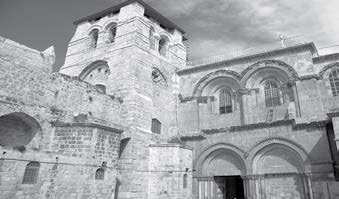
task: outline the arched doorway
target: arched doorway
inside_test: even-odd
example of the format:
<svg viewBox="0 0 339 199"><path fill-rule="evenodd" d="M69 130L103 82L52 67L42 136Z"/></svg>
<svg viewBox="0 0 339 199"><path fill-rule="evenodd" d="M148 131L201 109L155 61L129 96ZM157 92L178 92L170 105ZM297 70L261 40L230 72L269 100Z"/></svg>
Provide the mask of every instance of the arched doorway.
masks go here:
<svg viewBox="0 0 339 199"><path fill-rule="evenodd" d="M283 199L287 198L300 199L304 199L309 198L308 178L305 174L305 170L304 166L307 160L305 154L300 154L301 150L291 144L291 147L282 143L271 143L256 149L251 153L249 157L252 173L251 175L246 176L246 192L248 193L247 197L264 198L270 198Z"/></svg>
<svg viewBox="0 0 339 199"><path fill-rule="evenodd" d="M243 181L241 176L245 176L245 165L241 155L241 151L236 149L232 151L232 147L224 145L220 145L212 147L204 152L199 158L197 162L197 169L195 179L196 185L195 192L195 198L204 199L233 199L235 198L240 199L244 199L244 186Z"/></svg>

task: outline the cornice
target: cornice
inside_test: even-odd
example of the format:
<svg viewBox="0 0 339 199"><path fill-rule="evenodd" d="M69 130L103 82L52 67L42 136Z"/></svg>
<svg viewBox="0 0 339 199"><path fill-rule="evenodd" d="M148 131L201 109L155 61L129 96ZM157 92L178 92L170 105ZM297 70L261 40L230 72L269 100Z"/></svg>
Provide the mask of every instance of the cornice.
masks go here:
<svg viewBox="0 0 339 199"><path fill-rule="evenodd" d="M100 124L92 123L67 123L55 121L51 122L50 122L53 127L86 127L97 128L105 130L112 131L116 133L120 133L120 134L124 132L122 129L115 128L113 127L105 126Z"/></svg>
<svg viewBox="0 0 339 199"><path fill-rule="evenodd" d="M311 53L316 53L317 51L315 46L313 42L308 42L310 43L306 43L294 46L269 51L260 53L247 55L240 57L235 58L222 61L214 63L198 66L184 69L177 71L178 75L184 75L197 72L214 69L221 68L223 68L233 63L237 63L250 60L252 59L256 59L260 62L261 59L265 59L273 54L278 54L283 53L287 51L294 50L311 49Z"/></svg>
<svg viewBox="0 0 339 199"><path fill-rule="evenodd" d="M251 124L235 126L225 127L227 128L213 129L207 129L201 130L202 133L207 135L211 134L215 134L225 132L234 132L247 130L251 130L265 128L281 126L287 125L291 125L293 130L294 129L317 128L325 127L328 121L326 120L318 121L307 123L302 123L296 124L294 119L290 119L286 120L281 120L275 121L271 123L266 122ZM338 115L339 117L339 113L338 111Z"/></svg>

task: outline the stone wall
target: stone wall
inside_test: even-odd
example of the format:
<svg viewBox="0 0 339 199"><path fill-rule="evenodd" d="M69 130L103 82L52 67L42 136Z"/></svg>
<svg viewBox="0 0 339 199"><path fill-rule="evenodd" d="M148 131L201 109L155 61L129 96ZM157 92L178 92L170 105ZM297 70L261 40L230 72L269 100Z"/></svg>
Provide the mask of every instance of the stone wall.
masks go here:
<svg viewBox="0 0 339 199"><path fill-rule="evenodd" d="M192 164L191 160L192 158L191 149L183 147L178 144L167 144L165 145L151 145L150 148L149 171L149 194L148 198L151 199L169 198L176 199L185 199L192 198L191 194L192 182L191 183L192 175ZM185 177L187 180L184 186Z"/></svg>
<svg viewBox="0 0 339 199"><path fill-rule="evenodd" d="M1 198L111 198L115 194L120 136L124 128L118 125L122 100L116 97L103 94L94 86L70 77L56 73L51 73L54 57L52 49L40 52L28 48L6 39L0 38L0 69L1 73L0 110L1 132L1 136L7 136L6 132L16 132L17 137L21 132L26 135L14 139L21 145L2 143L0 162L0 192ZM27 164L33 161L40 162L40 167L36 184L22 184L24 173ZM104 168L105 176L103 180L95 180L95 173L98 168Z"/></svg>

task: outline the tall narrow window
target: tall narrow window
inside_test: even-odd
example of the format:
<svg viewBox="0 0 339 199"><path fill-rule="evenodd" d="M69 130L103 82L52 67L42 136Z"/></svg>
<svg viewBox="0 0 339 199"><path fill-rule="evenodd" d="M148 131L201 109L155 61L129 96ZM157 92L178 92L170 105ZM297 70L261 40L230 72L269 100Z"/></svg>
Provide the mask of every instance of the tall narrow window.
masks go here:
<svg viewBox="0 0 339 199"><path fill-rule="evenodd" d="M156 119L152 119L152 129L151 129L153 133L160 134L161 132L161 125L160 121Z"/></svg>
<svg viewBox="0 0 339 199"><path fill-rule="evenodd" d="M112 43L115 41L116 33L116 24L115 24L111 26L109 30L109 42Z"/></svg>
<svg viewBox="0 0 339 199"><path fill-rule="evenodd" d="M95 177L96 180L103 180L104 178L104 169L102 168L100 168L96 170Z"/></svg>
<svg viewBox="0 0 339 199"><path fill-rule="evenodd" d="M155 49L155 40L154 35L155 31L153 27L152 26L149 33L150 47L151 49Z"/></svg>
<svg viewBox="0 0 339 199"><path fill-rule="evenodd" d="M187 188L187 176L188 178L187 174L184 174L183 177L183 188Z"/></svg>
<svg viewBox="0 0 339 199"><path fill-rule="evenodd" d="M165 57L167 56L168 40L169 39L162 37L164 38L161 38L159 42L159 46L158 50L160 54L161 55Z"/></svg>
<svg viewBox="0 0 339 199"><path fill-rule="evenodd" d="M35 184L37 181L39 172L40 164L39 162L31 162L27 164L24 175L23 179L22 184Z"/></svg>
<svg viewBox="0 0 339 199"><path fill-rule="evenodd" d="M222 114L231 113L232 111L232 96L230 92L226 89L222 89L220 92L219 97L219 110L220 114Z"/></svg>
<svg viewBox="0 0 339 199"><path fill-rule="evenodd" d="M278 86L275 82L271 81L266 81L264 89L265 91L265 101L266 107L271 107L281 105L280 96Z"/></svg>
<svg viewBox="0 0 339 199"><path fill-rule="evenodd" d="M333 96L338 96L339 94L339 68L338 70L337 68L332 70L329 76L329 81L330 83Z"/></svg>
<svg viewBox="0 0 339 199"><path fill-rule="evenodd" d="M90 34L91 40L91 45L90 43L91 47L92 48L96 48L97 46L98 39L99 33L97 29L93 30L92 30Z"/></svg>

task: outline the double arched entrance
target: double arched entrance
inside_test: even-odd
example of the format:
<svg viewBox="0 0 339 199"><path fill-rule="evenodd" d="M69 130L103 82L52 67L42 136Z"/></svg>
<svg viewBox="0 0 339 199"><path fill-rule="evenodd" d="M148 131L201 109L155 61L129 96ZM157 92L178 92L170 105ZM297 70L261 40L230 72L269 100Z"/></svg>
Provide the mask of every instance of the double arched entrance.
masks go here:
<svg viewBox="0 0 339 199"><path fill-rule="evenodd" d="M310 179L306 174L309 167L309 161L306 152L300 147L284 139L269 139L258 144L246 152L235 146L228 144L217 144L209 147L200 154L194 163L195 168L193 184L194 198L203 199L267 199L271 198L282 199L290 198L297 199L304 199L312 198L310 188Z"/></svg>

